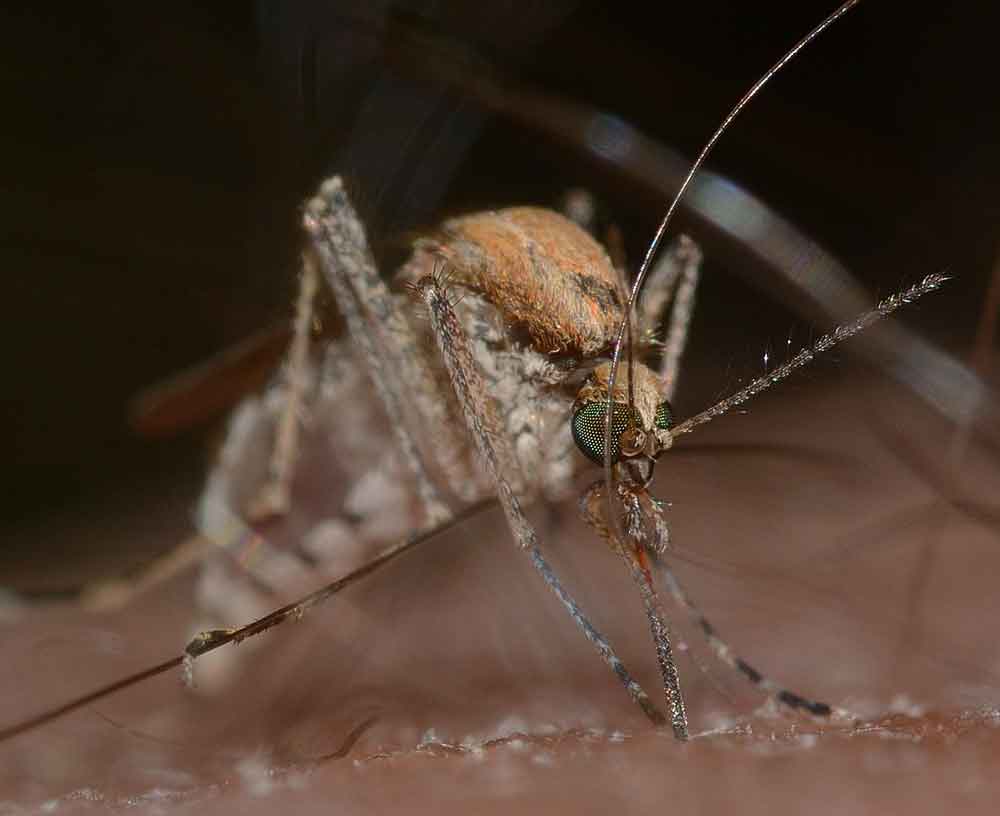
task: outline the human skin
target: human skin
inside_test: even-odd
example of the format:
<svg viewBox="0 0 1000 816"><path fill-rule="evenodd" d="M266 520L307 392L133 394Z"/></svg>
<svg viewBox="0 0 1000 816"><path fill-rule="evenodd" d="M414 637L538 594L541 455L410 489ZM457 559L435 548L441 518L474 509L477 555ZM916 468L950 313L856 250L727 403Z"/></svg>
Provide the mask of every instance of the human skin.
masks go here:
<svg viewBox="0 0 1000 816"><path fill-rule="evenodd" d="M240 666L221 690L189 691L172 672L0 745L0 801L14 813L57 802L59 812L133 810L255 813L293 807L298 812L475 811L607 812L609 808L768 811L810 808L851 813L993 809L998 732L994 580L999 558L994 521L983 515L999 473L995 453L974 434L956 469L934 471L922 457L946 447L951 426L899 386L845 364L759 399L749 412L712 423L672 450L657 468L657 493L670 500L675 566L704 610L737 650L774 680L853 712L854 718L823 722L769 709L722 666L712 670L736 698L723 698L686 658L680 658L695 738L685 746L650 726L511 545L496 510L428 542L294 624L285 625L240 648ZM70 606L28 608L1 630L7 660L0 669L0 722L5 724L172 655L191 633L193 577L185 574L114 614L88 615ZM650 692L660 691L640 602L620 563L578 522L572 503L533 513L553 563ZM195 662L195 676L211 686L212 661L226 658L224 650Z"/></svg>

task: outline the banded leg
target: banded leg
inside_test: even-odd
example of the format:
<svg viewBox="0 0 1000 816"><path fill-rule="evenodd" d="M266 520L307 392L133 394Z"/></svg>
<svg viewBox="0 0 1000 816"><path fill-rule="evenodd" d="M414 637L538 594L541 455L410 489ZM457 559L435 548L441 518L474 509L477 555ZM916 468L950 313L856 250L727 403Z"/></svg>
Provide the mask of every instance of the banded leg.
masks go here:
<svg viewBox="0 0 1000 816"><path fill-rule="evenodd" d="M637 504L635 510L648 517L630 522L656 531L650 561L661 575L671 597L692 619L704 636L711 650L719 660L738 671L768 696L789 707L804 710L816 716L828 716L834 713L846 715L845 711L836 709L825 703L814 701L787 690L767 678L748 663L735 654L689 597L676 577L661 557L669 541L667 526L659 504L647 493L644 500ZM870 311L822 336L785 363L717 404L671 429L673 437L687 433L743 404L813 360L816 355L859 333L896 310L939 288L948 278L942 274L930 274L918 283L881 301Z"/></svg>
<svg viewBox="0 0 1000 816"><path fill-rule="evenodd" d="M433 276L427 276L413 285L412 289L428 308L431 326L467 425L487 472L494 484L509 526L519 548L526 552L536 570L607 664L623 684L630 695L654 724L663 725L667 720L632 677L607 640L588 620L578 605L564 588L541 553L535 531L525 516L505 471L504 463L513 461L507 440L503 434L495 406L488 394L464 330L440 280Z"/></svg>
<svg viewBox="0 0 1000 816"><path fill-rule="evenodd" d="M714 656L723 663L741 674L764 694L789 708L803 710L815 716L827 717L835 713L841 716L849 716L847 711L833 707L826 703L812 700L786 689L768 678L736 654L729 644L719 635L714 627L693 602L663 557L666 542L661 537L667 526L661 506L655 499L643 490L629 511L638 515L638 520L632 523L657 532L649 550L651 572L655 572L666 588L669 595L700 630Z"/></svg>
<svg viewBox="0 0 1000 816"><path fill-rule="evenodd" d="M651 558L654 569L661 576L670 596L686 613L703 635L711 651L721 662L740 673L766 696L789 708L802 710L817 717L828 717L834 714L849 718L849 712L820 701L813 700L791 691L771 680L734 652L730 645L719 635L714 627L689 597L663 558Z"/></svg>

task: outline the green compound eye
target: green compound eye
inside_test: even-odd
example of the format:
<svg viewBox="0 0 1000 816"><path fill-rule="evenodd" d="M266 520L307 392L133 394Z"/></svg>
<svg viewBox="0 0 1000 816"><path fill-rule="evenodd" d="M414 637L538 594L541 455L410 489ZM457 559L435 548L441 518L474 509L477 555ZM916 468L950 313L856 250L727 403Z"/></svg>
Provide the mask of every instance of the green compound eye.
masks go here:
<svg viewBox="0 0 1000 816"><path fill-rule="evenodd" d="M573 438L582 453L598 465L604 465L604 455L606 403L594 401L586 403L573 414L571 423ZM616 403L612 406L611 422L612 426L611 438L612 442L611 458L612 464L617 463L620 458L619 439L628 426L629 410L627 406Z"/></svg>
<svg viewBox="0 0 1000 816"><path fill-rule="evenodd" d="M654 420L655 427L661 430L669 430L673 425L673 416L672 407L669 402L664 401L659 404L656 412Z"/></svg>
<svg viewBox="0 0 1000 816"><path fill-rule="evenodd" d="M604 465L605 418L606 403L597 401L586 403L573 414L571 425L574 440L581 452L598 465ZM628 427L629 410L627 406L616 403L612 405L612 442L611 459L613 465L621 459L620 440L621 436ZM658 406L654 420L655 427L662 430L668 430L673 424L673 416L670 404L665 401Z"/></svg>

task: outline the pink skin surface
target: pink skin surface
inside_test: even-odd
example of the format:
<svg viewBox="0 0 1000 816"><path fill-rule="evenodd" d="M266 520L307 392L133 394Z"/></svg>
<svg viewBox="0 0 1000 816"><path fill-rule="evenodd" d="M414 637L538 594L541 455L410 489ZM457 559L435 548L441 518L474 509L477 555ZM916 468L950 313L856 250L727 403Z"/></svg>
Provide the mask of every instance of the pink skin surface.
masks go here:
<svg viewBox="0 0 1000 816"><path fill-rule="evenodd" d="M657 468L657 493L669 501L677 571L713 623L753 665L790 688L855 712L856 720L820 722L769 709L728 670L713 664L713 673L735 697L726 700L684 655L679 661L696 739L686 746L651 728L511 543L495 510L427 543L305 617L243 645L203 657L194 665L198 691L184 689L178 672L169 673L0 745L0 813L40 812L389 812L608 812L613 809L784 812L803 807L857 813L993 810L999 745L995 580L1000 564L995 521L985 514L999 476L996 453L973 437L955 471L941 461L951 433L935 413L897 387L842 366L760 398L747 413L713 423L677 444ZM0 723L4 724L178 653L194 627L192 574L153 590L121 613L90 615L70 606L10 609L0 631L6 658L0 666ZM571 504L532 512L555 567L651 694L659 698L655 665L640 602L620 562L586 530ZM238 655L240 664L224 684L214 681L213 663ZM673 610L680 635L691 631Z"/></svg>

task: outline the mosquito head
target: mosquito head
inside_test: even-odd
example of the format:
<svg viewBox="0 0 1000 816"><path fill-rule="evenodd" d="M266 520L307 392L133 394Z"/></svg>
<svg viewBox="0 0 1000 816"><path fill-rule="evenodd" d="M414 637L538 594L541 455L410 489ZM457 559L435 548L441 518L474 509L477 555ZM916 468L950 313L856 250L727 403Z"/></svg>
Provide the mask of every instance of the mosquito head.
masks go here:
<svg viewBox="0 0 1000 816"><path fill-rule="evenodd" d="M662 398L662 388L658 377L642 363L622 364L621 376L613 391L609 387L611 364L607 363L596 368L580 389L575 400L571 424L574 439L581 452L598 465L603 465L605 460L606 418L610 403L611 447L611 463L638 458L654 460L671 444L672 438L669 430L673 423L673 412L668 402ZM632 381L632 400L629 399L628 380Z"/></svg>

